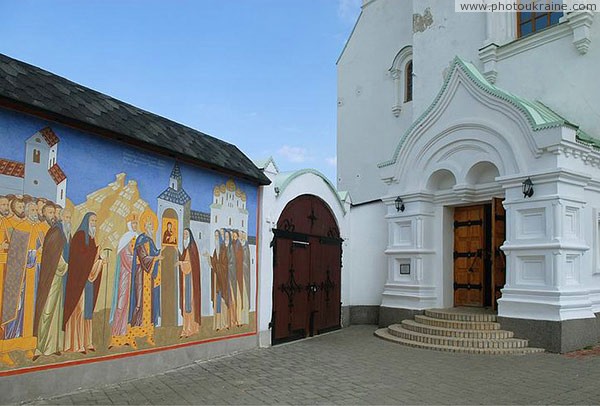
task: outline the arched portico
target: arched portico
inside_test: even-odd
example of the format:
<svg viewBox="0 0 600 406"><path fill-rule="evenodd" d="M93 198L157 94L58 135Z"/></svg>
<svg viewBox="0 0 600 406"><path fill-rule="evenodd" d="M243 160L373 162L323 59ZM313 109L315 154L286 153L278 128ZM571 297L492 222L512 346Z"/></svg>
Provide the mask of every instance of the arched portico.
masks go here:
<svg viewBox="0 0 600 406"><path fill-rule="evenodd" d="M383 294L380 324L396 321L428 308L453 306L459 304L493 306L498 295L498 315L509 320L537 320L560 321L574 319L595 320L592 305L593 292L585 286L585 274L592 273L584 253L590 248L581 225L585 210L585 186L590 179L578 171L577 154L567 153L568 158L558 152L582 139L571 125L543 104L519 98L488 83L473 65L456 58L449 69L442 89L432 104L401 137L391 159L379 164L382 179L388 184L388 194L382 199L386 205L389 236L386 252L388 259L387 280ZM457 280L459 267L468 274L476 273L473 263L478 251L459 240L480 238L487 264L481 256L481 266L486 267L488 280ZM472 290L486 285L491 290L479 299L460 299L456 289ZM532 198L521 194L522 182L528 177L533 181L536 193ZM395 203L398 197L402 199L404 210L397 209ZM501 287L493 286L500 278L498 273L503 266ZM479 238L474 230L482 223Z"/></svg>

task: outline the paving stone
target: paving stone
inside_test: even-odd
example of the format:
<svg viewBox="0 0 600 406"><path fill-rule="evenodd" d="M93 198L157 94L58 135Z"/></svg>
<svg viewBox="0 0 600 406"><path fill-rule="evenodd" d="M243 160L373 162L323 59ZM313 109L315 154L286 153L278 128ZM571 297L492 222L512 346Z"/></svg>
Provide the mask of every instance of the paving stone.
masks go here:
<svg viewBox="0 0 600 406"><path fill-rule="evenodd" d="M439 352L400 346L373 337L375 326L353 326L346 329L311 339L265 349L258 349L210 361L194 363L189 366L146 378L39 401L34 404L262 404L316 405L321 404L595 404L600 400L600 355L577 359L555 354L542 354L519 356L487 356Z"/></svg>

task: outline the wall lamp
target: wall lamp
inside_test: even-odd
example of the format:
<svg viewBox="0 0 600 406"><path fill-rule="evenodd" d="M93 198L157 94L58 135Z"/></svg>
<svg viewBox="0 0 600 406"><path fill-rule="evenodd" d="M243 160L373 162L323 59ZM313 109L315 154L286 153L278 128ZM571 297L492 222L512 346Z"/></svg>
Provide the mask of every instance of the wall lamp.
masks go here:
<svg viewBox="0 0 600 406"><path fill-rule="evenodd" d="M399 195L395 200L395 207L398 213L399 211L403 212L405 209L405 207L403 201Z"/></svg>
<svg viewBox="0 0 600 406"><path fill-rule="evenodd" d="M523 181L522 184L522 192L524 196L524 198L527 197L531 197L534 193L533 184L530 178L529 177Z"/></svg>

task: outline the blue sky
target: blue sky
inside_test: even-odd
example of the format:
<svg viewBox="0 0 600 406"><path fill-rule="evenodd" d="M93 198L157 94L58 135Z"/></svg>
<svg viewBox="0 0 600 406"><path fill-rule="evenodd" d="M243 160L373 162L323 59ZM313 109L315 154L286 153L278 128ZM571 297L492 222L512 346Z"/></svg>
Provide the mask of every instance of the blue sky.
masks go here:
<svg viewBox="0 0 600 406"><path fill-rule="evenodd" d="M272 155L282 171L309 167L316 168L335 181L336 139L336 61L359 13L361 0L58 0L52 1L0 0L0 52L40 67L112 96L235 144L253 159Z"/></svg>

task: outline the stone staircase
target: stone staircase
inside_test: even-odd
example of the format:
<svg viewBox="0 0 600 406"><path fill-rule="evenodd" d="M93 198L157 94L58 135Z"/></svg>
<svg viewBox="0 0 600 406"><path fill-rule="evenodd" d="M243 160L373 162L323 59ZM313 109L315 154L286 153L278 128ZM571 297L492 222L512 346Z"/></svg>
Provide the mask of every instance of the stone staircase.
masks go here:
<svg viewBox="0 0 600 406"><path fill-rule="evenodd" d="M395 324L376 330L375 335L386 340L413 347L444 351L476 354L511 355L520 355L544 352L544 349L528 347L528 340L515 338L513 332L502 330L495 314L486 309L457 307L457 308L425 310L424 315L416 315L414 320L403 320L401 324Z"/></svg>

